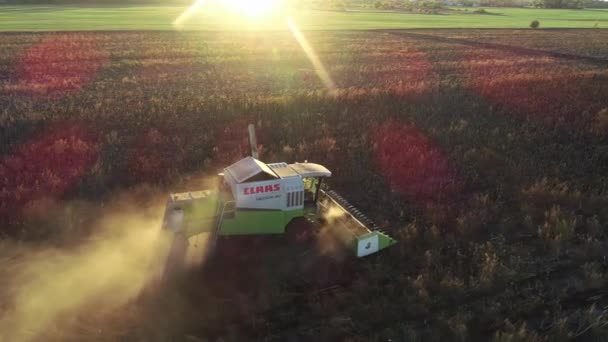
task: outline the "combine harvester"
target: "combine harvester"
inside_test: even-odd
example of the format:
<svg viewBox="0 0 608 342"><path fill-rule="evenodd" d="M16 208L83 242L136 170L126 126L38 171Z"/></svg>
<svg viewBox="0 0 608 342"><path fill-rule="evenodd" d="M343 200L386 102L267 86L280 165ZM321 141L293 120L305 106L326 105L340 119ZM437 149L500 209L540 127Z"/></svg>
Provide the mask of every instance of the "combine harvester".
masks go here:
<svg viewBox="0 0 608 342"><path fill-rule="evenodd" d="M191 238L204 233L208 234L206 254L215 250L218 236L231 236L285 234L296 219L304 218L311 222L311 230L327 224L330 231L354 257L363 257L375 253L396 243L394 239L379 229L374 223L335 192L322 189L327 187L323 180L333 175L325 166L308 162L291 164L283 163L274 163L266 164L258 159L257 146L253 124L249 126L249 139L252 155L245 158L225 168L223 173L219 173L219 186L217 190L205 190L171 194L166 205L162 229L173 238L162 278L168 278L184 272L188 248L192 248Z"/></svg>

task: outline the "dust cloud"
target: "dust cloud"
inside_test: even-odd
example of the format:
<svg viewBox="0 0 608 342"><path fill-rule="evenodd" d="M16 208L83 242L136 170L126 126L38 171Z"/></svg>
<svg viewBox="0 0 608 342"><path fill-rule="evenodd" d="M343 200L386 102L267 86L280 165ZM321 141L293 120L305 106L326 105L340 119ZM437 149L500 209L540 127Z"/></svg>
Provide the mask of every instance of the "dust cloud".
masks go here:
<svg viewBox="0 0 608 342"><path fill-rule="evenodd" d="M323 216L326 221L330 224L343 217L345 214L344 210L333 204L330 204L330 205L327 211Z"/></svg>
<svg viewBox="0 0 608 342"><path fill-rule="evenodd" d="M327 210L323 212L323 218L325 223L321 228L316 236L318 249L321 255L332 256L342 260L346 255L345 247L348 245L349 240L353 238L348 230L343 227L342 222L346 214L341 208L332 203L328 203Z"/></svg>
<svg viewBox="0 0 608 342"><path fill-rule="evenodd" d="M169 246L169 240L162 237L161 226L164 202L157 203L147 209L138 206L132 196L127 195L98 210L91 209L97 218L92 236L85 241L81 241L72 248L44 247L9 241L0 241L0 335L0 341L24 341L47 340L43 337L52 331L61 331L63 322L82 315L98 315L118 309L136 299L143 290L159 278Z"/></svg>

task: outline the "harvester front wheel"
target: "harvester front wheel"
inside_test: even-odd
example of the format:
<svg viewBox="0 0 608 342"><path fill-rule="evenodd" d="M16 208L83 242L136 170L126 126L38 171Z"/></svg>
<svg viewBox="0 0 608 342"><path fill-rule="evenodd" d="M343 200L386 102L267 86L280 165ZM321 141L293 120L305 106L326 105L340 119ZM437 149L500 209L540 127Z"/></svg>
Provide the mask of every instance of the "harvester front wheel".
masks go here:
<svg viewBox="0 0 608 342"><path fill-rule="evenodd" d="M288 225L286 229L286 237L290 244L300 245L301 244L307 244L312 240L314 233L313 229L314 229L313 225L307 220L304 218L294 218Z"/></svg>

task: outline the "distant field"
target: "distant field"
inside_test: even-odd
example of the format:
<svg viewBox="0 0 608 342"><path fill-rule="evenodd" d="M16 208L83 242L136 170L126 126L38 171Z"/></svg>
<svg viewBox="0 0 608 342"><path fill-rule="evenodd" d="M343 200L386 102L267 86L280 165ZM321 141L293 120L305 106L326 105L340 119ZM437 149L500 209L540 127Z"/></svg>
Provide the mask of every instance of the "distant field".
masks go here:
<svg viewBox="0 0 608 342"><path fill-rule="evenodd" d="M299 45L288 32L118 32L16 33L0 35L0 280L0 341L219 341L405 341L562 341L575 335L578 341L608 341L608 299L608 103L608 30L434 30L320 31L304 33L336 87L328 91ZM154 300L125 304L142 284L148 248L145 233L110 244L82 245L101 223L120 232L159 227L161 210L147 212L145 203L169 192L199 188L182 185L202 175L212 176L247 152L245 125L255 122L264 161L315 161L328 167L334 175L327 183L398 239L399 244L381 254L352 263L318 262L287 239L256 239L240 246L219 242L221 252L234 255L224 263L206 264L193 280ZM76 252L58 255L51 246L56 239L79 244ZM31 253L38 244L52 249L46 253Z"/></svg>
<svg viewBox="0 0 608 342"><path fill-rule="evenodd" d="M384 13L355 11L347 12L313 11L299 12L293 17L303 30L368 29L413 28L526 28L532 20L539 20L543 28L608 28L608 10L552 10L542 9L496 8L485 9L491 14L472 14L473 9L460 8L448 13L432 15L389 12ZM0 31L76 30L173 30L172 22L186 9L179 6L97 7L42 6L0 6ZM255 21L245 20L228 20L224 17L198 16L187 22L184 28L190 30L215 30L238 29L260 30L265 29L285 29L284 18L275 18Z"/></svg>

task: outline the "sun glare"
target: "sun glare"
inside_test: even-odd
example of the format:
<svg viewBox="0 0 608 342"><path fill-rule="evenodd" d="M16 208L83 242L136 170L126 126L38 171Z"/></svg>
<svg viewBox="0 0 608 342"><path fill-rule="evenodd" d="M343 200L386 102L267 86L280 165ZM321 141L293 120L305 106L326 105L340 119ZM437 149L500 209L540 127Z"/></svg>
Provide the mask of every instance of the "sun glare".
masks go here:
<svg viewBox="0 0 608 342"><path fill-rule="evenodd" d="M332 90L336 89L336 85L330 76L328 72L310 44L304 35L300 30L292 18L288 16L287 21L287 26L294 36L295 39L303 50L307 56L314 68L317 74L327 89Z"/></svg>
<svg viewBox="0 0 608 342"><path fill-rule="evenodd" d="M281 11L281 0L197 0L178 17L173 23L176 28L183 28L184 24L193 18L200 17L201 14L220 15L235 15L244 16L253 19L260 19L277 13Z"/></svg>
<svg viewBox="0 0 608 342"><path fill-rule="evenodd" d="M173 23L173 25L177 28L182 28L185 22L197 13L202 7L206 2L205 0L198 0L195 2L182 13L180 15Z"/></svg>
<svg viewBox="0 0 608 342"><path fill-rule="evenodd" d="M225 3L230 10L244 14L250 16L260 16L269 14L278 8L279 4L278 0L224 0Z"/></svg>
<svg viewBox="0 0 608 342"><path fill-rule="evenodd" d="M197 0L178 17L174 22L175 29L183 29L186 22L198 17L203 13L214 15L226 16L227 22L234 23L234 27L238 27L239 23L230 21L233 14L249 17L252 21L246 20L247 24L259 25L272 20L265 20L271 18L281 22L286 19L287 27L310 61L316 73L325 87L330 90L336 90L336 85L330 75L313 48L295 22L289 14L288 6L284 6L284 0Z"/></svg>

